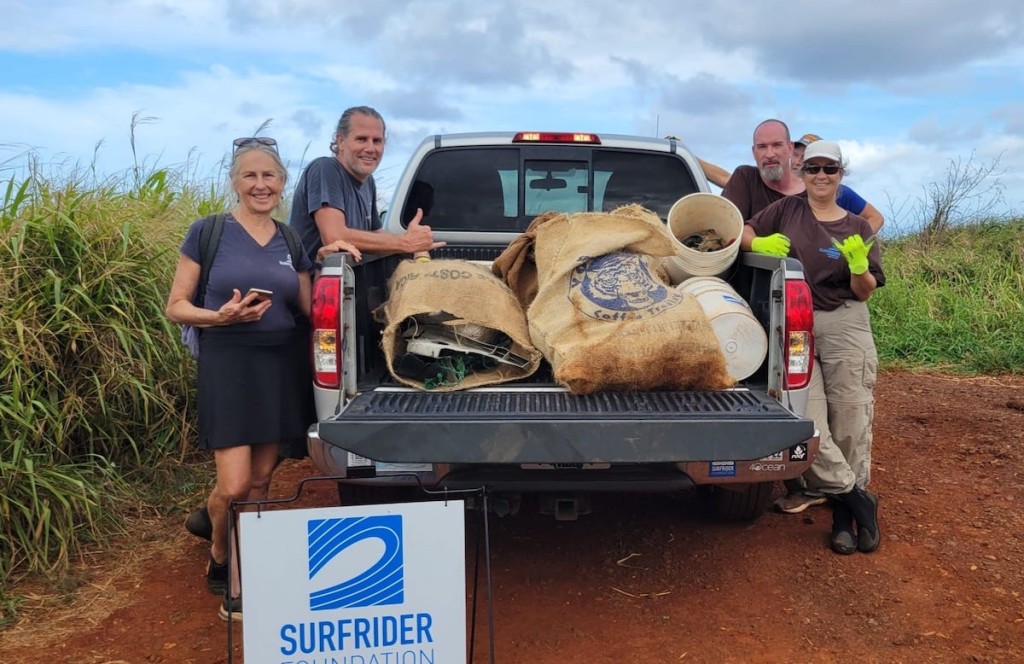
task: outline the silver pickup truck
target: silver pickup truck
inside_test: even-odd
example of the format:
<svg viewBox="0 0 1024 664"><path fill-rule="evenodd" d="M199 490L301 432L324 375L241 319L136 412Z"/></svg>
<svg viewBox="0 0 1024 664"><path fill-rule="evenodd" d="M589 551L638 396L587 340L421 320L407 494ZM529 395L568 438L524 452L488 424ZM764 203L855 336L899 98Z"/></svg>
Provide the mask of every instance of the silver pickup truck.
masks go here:
<svg viewBox="0 0 1024 664"><path fill-rule="evenodd" d="M768 335L768 351L760 369L730 390L706 392L608 392L575 396L555 383L546 364L527 380L492 387L441 393L417 390L398 384L388 373L380 343L382 326L371 313L387 299L387 279L403 256L367 257L357 265L345 253L328 257L313 290L313 356L318 423L309 430L308 451L319 472L338 477L342 503L386 502L417 486L435 489L487 488L496 511L515 511L523 494L540 494L542 508L565 520L587 511L591 492L701 490L718 516L730 519L754 519L769 507L775 481L797 477L810 466L818 445L813 422L803 417L813 354L812 315L809 293L798 261L744 253L724 278L745 299ZM523 132L431 135L416 150L398 182L385 222L388 229L399 233L421 207L436 239L448 242L434 257L490 262L542 212L606 211L637 202L665 219L673 203L686 194L710 189L695 159L679 141L630 136Z"/></svg>

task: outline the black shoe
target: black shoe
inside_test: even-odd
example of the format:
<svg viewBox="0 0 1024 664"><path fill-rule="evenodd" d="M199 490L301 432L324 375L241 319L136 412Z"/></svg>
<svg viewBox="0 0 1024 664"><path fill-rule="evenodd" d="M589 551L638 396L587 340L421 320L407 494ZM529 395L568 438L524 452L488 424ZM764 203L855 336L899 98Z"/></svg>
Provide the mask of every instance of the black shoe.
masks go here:
<svg viewBox="0 0 1024 664"><path fill-rule="evenodd" d="M857 551L858 545L858 537L853 533L854 526L852 513L847 505L841 501L833 501L833 519L831 535L831 548L837 553L844 555L850 555Z"/></svg>
<svg viewBox="0 0 1024 664"><path fill-rule="evenodd" d="M187 531L193 535L199 537L208 541L212 541L212 522L207 507L203 505L192 512L185 521L184 525Z"/></svg>
<svg viewBox="0 0 1024 664"><path fill-rule="evenodd" d="M218 614L221 619L225 621L238 622L242 622L243 618L242 607L242 600L241 596L234 598L228 598L225 593Z"/></svg>
<svg viewBox="0 0 1024 664"><path fill-rule="evenodd" d="M211 554L208 565L206 580L209 591L213 594L218 595L225 595L227 588L229 572L227 561L220 565L216 562Z"/></svg>
<svg viewBox="0 0 1024 664"><path fill-rule="evenodd" d="M862 488L855 486L851 491L841 496L843 500L850 510L856 523L857 531L857 547L860 552L869 553L877 550L880 544L880 533L877 519L878 505L878 498Z"/></svg>

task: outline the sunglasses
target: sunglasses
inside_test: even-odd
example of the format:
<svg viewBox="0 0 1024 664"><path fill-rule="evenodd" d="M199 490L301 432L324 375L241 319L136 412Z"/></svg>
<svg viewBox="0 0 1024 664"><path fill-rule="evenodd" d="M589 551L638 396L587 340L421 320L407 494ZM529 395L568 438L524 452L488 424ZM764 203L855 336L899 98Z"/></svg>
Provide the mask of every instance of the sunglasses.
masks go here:
<svg viewBox="0 0 1024 664"><path fill-rule="evenodd" d="M816 175L822 170L828 175L836 175L841 169L841 167L837 165L804 165L802 169L805 174Z"/></svg>
<svg viewBox="0 0 1024 664"><path fill-rule="evenodd" d="M270 148L276 153L277 151L277 142L275 139L267 137L243 137L234 139L233 143L235 151L245 147L256 146L262 146Z"/></svg>

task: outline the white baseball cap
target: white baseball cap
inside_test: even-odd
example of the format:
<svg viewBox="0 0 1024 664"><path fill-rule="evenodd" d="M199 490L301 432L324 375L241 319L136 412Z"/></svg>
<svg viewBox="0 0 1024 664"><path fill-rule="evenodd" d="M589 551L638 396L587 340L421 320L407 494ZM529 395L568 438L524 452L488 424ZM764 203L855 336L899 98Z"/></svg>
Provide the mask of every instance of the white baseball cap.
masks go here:
<svg viewBox="0 0 1024 664"><path fill-rule="evenodd" d="M805 163L811 159L818 157L826 158L833 161L838 164L842 165L842 152L837 142L825 140L818 140L808 145L804 154L803 159Z"/></svg>

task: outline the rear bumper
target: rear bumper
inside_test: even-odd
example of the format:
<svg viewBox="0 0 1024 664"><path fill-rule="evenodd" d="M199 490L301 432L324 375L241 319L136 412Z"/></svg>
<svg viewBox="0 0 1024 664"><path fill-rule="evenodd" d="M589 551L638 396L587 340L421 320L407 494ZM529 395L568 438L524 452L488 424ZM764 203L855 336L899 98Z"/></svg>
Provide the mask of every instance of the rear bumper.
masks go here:
<svg viewBox="0 0 1024 664"><path fill-rule="evenodd" d="M309 440L310 455L318 471L340 480L372 485L420 485L426 488L475 489L486 487L492 491L527 492L553 492L590 491L596 492L633 491L652 492L686 490L698 485L735 485L792 479L801 475L809 468L818 449L818 436L761 459L751 460L720 460L641 464L586 464L552 464L545 468L525 467L519 464L482 464L472 465L426 464L377 464L356 456L358 466L350 465L354 458L347 452L322 440L312 431Z"/></svg>

